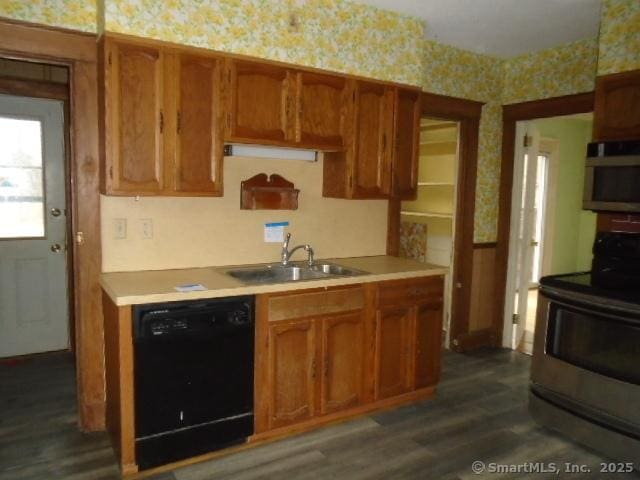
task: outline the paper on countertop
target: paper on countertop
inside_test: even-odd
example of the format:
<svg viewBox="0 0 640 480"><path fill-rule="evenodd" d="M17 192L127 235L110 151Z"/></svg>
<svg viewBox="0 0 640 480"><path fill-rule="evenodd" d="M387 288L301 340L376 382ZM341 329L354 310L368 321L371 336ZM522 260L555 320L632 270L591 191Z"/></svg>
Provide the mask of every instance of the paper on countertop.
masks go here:
<svg viewBox="0 0 640 480"><path fill-rule="evenodd" d="M179 285L173 288L177 291L180 292L203 291L208 289L204 286L205 285L200 284L182 284L184 285Z"/></svg>
<svg viewBox="0 0 640 480"><path fill-rule="evenodd" d="M264 227L264 242L271 243L282 243L284 240L284 228L289 226L289 222L284 222L266 223Z"/></svg>

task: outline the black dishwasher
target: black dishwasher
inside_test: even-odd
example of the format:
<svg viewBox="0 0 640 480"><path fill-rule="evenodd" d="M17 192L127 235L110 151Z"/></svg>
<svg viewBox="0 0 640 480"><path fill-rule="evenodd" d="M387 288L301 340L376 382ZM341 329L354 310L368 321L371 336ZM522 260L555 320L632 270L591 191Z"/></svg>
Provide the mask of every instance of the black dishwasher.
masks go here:
<svg viewBox="0 0 640 480"><path fill-rule="evenodd" d="M145 469L245 442L253 431L254 297L244 296L210 300L141 305L134 307L134 368L136 457L139 468Z"/></svg>

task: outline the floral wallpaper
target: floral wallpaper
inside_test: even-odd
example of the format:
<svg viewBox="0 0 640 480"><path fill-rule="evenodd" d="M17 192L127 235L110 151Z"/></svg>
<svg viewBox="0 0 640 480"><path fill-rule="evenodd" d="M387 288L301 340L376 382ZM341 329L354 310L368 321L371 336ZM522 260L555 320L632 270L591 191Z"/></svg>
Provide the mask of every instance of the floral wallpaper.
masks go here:
<svg viewBox="0 0 640 480"><path fill-rule="evenodd" d="M97 17L96 6L96 0L0 0L0 16L36 23L89 32L96 32L96 21Z"/></svg>
<svg viewBox="0 0 640 480"><path fill-rule="evenodd" d="M501 134L502 130L501 97L503 86L503 59L475 53L427 40L423 44L423 90L433 93L484 102L480 124L478 167L474 229L474 241L479 243L496 241L497 233L499 179L501 158Z"/></svg>
<svg viewBox="0 0 640 480"><path fill-rule="evenodd" d="M291 0L105 0L105 30L141 36L214 49L392 81L416 85L421 84L421 46L424 24L418 19L356 3L338 0L307 0L303 2Z"/></svg>
<svg viewBox="0 0 640 480"><path fill-rule="evenodd" d="M602 75L640 69L640 0L603 0L599 44L598 75Z"/></svg>
<svg viewBox="0 0 640 480"><path fill-rule="evenodd" d="M537 52L508 59L504 63L504 87L502 95L502 104L507 104L590 91L594 89L598 52L598 40L594 38L573 42Z"/></svg>

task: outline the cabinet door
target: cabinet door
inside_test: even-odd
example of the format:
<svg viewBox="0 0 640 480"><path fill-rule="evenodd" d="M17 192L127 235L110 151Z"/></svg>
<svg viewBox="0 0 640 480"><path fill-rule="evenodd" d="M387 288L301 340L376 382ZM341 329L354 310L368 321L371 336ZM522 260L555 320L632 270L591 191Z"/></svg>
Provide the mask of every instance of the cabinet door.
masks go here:
<svg viewBox="0 0 640 480"><path fill-rule="evenodd" d="M269 356L270 372L269 427L274 428L298 422L311 418L314 414L315 380L317 367L316 362L314 322L309 320L273 325L269 326Z"/></svg>
<svg viewBox="0 0 640 480"><path fill-rule="evenodd" d="M188 55L179 55L176 59L177 70L174 74L179 82L176 89L177 100L175 170L174 189L178 192L205 194L221 193L222 187L221 170L223 143L221 127L221 61L211 57L203 57Z"/></svg>
<svg viewBox="0 0 640 480"><path fill-rule="evenodd" d="M420 388L434 385L438 382L440 373L440 363L442 344L442 317L443 313L441 304L426 304L418 306L415 322L415 376L414 378L415 388Z"/></svg>
<svg viewBox="0 0 640 480"><path fill-rule="evenodd" d="M228 114L227 123L229 140L259 143L270 143L281 144L288 140L293 142L292 125L293 107L288 93L289 87L289 70L280 67L258 63L237 61L233 60L229 64L229 73L230 81Z"/></svg>
<svg viewBox="0 0 640 480"><path fill-rule="evenodd" d="M107 70L105 87L106 115L107 189L109 193L159 193L164 189L162 148L164 123L163 100L163 54L159 48L126 44L107 40L106 45Z"/></svg>
<svg viewBox="0 0 640 480"><path fill-rule="evenodd" d="M297 86L298 110L296 141L306 146L321 148L330 148L341 149L344 144L344 133L346 118L347 98L347 78L304 72L300 72L297 76L298 82Z"/></svg>
<svg viewBox="0 0 640 480"><path fill-rule="evenodd" d="M321 384L321 413L325 414L355 406L361 403L363 391L364 345L364 313L359 313L348 314L326 318L322 320L322 346L323 372Z"/></svg>
<svg viewBox="0 0 640 480"><path fill-rule="evenodd" d="M420 96L419 92L398 88L396 97L394 139L392 174L392 185L393 195L404 200L415 199L417 194L418 153L419 149Z"/></svg>
<svg viewBox="0 0 640 480"><path fill-rule="evenodd" d="M640 138L640 70L626 72L598 77L596 84L594 115L594 140L598 141L617 140L632 140Z"/></svg>
<svg viewBox="0 0 640 480"><path fill-rule="evenodd" d="M410 389L409 366L409 360L411 352L410 331L412 315L412 307L390 307L378 310L376 321L375 394L375 400L387 398L406 392Z"/></svg>
<svg viewBox="0 0 640 480"><path fill-rule="evenodd" d="M391 159L390 155L393 125L393 90L383 85L364 82L358 82L356 91L355 124L352 183L352 190L353 196L361 198L385 198L390 193Z"/></svg>

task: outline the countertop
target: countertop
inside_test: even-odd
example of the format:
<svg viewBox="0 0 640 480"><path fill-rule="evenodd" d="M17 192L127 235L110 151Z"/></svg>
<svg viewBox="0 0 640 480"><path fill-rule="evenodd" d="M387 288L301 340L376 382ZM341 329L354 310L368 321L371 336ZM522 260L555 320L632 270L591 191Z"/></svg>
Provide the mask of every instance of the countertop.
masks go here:
<svg viewBox="0 0 640 480"><path fill-rule="evenodd" d="M449 268L391 256L370 256L319 260L315 263L330 262L368 272L364 275L345 277L338 277L258 285L246 285L223 272L228 270L259 265L244 265L165 270L153 270L147 271L102 273L100 282L103 289L117 306L220 297L266 293L325 287L448 274ZM207 290L189 292L177 292L174 287L184 284L202 284Z"/></svg>

